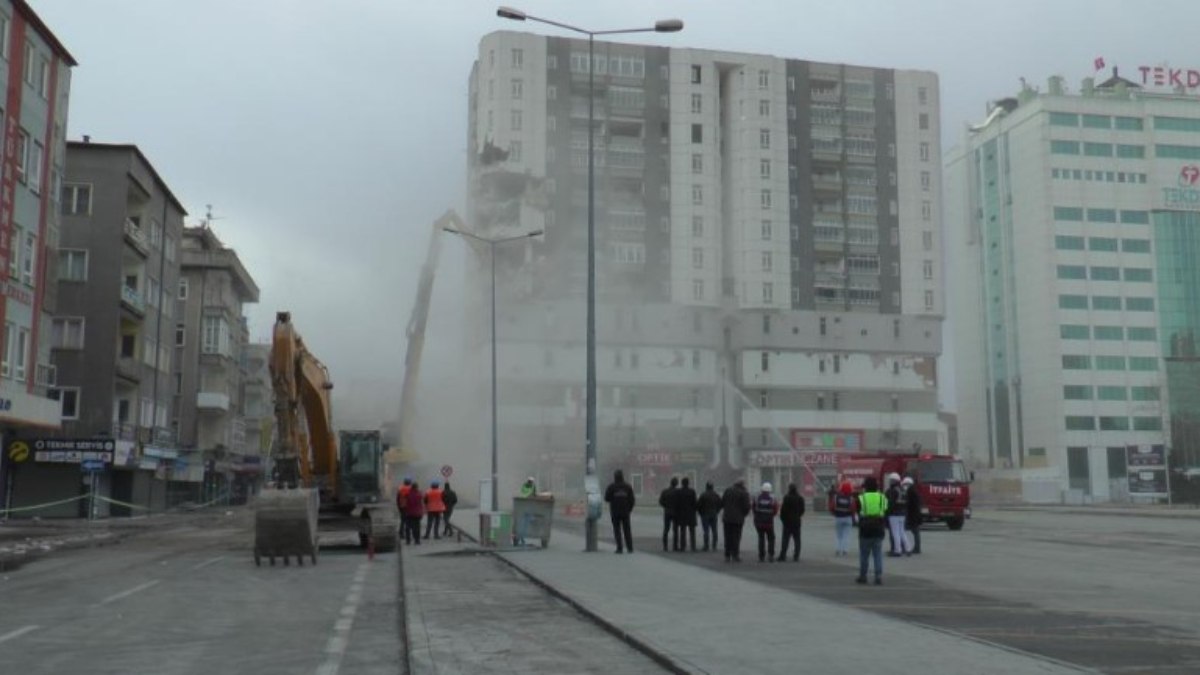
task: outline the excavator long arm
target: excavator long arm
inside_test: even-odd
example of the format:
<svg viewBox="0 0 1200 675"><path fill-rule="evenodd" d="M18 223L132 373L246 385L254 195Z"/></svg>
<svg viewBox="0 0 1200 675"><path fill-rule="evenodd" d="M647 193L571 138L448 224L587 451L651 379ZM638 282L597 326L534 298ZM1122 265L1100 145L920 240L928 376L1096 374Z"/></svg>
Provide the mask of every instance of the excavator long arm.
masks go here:
<svg viewBox="0 0 1200 675"><path fill-rule="evenodd" d="M441 235L443 229L465 230L465 225L452 208L434 222L427 254L421 269L414 306L406 329L407 343L397 434L397 445L401 451L413 452L412 430L415 419L416 395L425 335L435 277L440 257Z"/></svg>

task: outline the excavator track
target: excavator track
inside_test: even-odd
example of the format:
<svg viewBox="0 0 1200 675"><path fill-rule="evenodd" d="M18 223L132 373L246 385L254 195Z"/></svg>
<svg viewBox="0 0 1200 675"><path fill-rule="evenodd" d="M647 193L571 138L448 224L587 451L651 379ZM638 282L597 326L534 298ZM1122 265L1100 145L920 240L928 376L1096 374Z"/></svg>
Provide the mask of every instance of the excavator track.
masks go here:
<svg viewBox="0 0 1200 675"><path fill-rule="evenodd" d="M390 552L396 549L398 541L397 535L399 524L396 509L389 504L374 506L365 506L363 510L363 522L364 534L372 540L375 552Z"/></svg>

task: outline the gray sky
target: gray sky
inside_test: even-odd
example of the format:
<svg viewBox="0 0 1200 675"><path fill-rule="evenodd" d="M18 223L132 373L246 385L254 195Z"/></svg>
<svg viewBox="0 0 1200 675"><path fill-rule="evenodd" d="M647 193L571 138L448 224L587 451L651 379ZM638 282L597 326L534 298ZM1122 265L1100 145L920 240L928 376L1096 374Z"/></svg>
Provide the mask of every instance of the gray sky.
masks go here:
<svg viewBox="0 0 1200 675"><path fill-rule="evenodd" d="M261 304L249 309L252 337L265 340L277 309L289 309L313 350L330 366L336 381L400 376L405 345L404 331L432 220L448 207L462 208L465 178L466 82L480 36L495 29L519 29L561 35L551 27L500 20L492 2L460 1L416 3L403 0L70 0L29 0L81 64L74 71L69 131L72 140L89 133L95 141L138 143L196 220L213 203L216 230L241 256L262 289ZM1194 46L1193 1L1139 3L1094 0L802 2L792 0L734 3L727 0L578 2L505 0L529 12L598 29L648 25L658 18L680 17L686 24L683 34L647 36L647 43L767 53L794 58L935 71L941 75L942 120L947 148L966 122L982 118L986 100L1015 93L1021 76L1042 87L1048 75L1063 74L1074 91L1098 55L1132 78L1139 64L1200 67ZM451 331L456 318L451 305L461 283L462 243L447 240L431 330ZM428 355L434 361L453 358L451 341L432 340Z"/></svg>

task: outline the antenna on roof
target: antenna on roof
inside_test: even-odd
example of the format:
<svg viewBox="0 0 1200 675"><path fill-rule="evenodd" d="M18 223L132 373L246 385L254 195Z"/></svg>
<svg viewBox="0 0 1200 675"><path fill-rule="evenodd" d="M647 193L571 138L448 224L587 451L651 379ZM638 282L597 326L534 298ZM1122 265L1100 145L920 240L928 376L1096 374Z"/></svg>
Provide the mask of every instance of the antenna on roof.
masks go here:
<svg viewBox="0 0 1200 675"><path fill-rule="evenodd" d="M210 228L211 222L218 219L222 219L223 217L214 216L212 211L213 207L212 204L205 204L205 214L201 222L201 227Z"/></svg>

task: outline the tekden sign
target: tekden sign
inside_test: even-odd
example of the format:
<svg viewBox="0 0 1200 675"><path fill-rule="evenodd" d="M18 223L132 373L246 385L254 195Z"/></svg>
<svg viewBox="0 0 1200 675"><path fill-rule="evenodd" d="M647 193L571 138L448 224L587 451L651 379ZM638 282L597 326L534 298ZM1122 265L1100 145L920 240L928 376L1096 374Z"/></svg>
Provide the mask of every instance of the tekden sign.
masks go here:
<svg viewBox="0 0 1200 675"><path fill-rule="evenodd" d="M1175 185L1162 188L1164 206L1169 209L1184 210L1200 210L1200 165L1190 164L1181 167L1177 175Z"/></svg>

